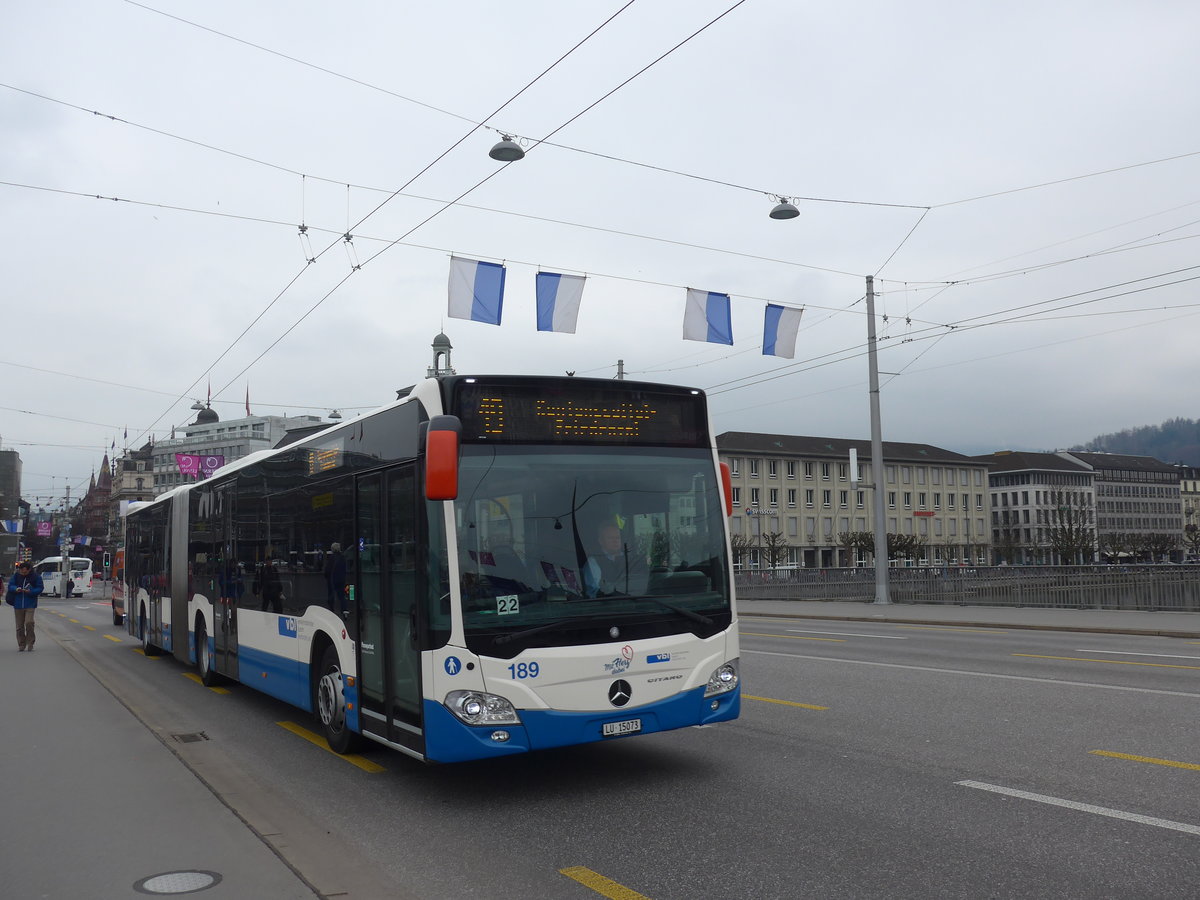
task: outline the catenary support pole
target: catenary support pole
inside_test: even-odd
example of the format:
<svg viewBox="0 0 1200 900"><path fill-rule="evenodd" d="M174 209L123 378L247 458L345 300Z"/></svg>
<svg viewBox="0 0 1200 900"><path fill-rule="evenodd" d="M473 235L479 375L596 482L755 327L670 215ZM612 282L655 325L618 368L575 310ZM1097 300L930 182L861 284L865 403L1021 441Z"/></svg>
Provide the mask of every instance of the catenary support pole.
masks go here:
<svg viewBox="0 0 1200 900"><path fill-rule="evenodd" d="M866 276L866 299L868 326L868 351L872 472L874 488L873 495L875 563L875 604L891 604L888 582L888 558L884 495L885 483L881 430L880 397L875 320L873 276Z"/></svg>

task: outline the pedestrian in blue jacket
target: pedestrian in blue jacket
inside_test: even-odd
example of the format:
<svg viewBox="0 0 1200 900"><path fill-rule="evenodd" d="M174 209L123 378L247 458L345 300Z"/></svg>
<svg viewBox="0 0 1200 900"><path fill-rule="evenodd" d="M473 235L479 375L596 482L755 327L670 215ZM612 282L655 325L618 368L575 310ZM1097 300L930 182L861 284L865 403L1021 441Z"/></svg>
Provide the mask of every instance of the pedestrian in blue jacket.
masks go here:
<svg viewBox="0 0 1200 900"><path fill-rule="evenodd" d="M7 595L7 602L14 607L16 622L16 633L19 651L33 650L35 641L34 616L38 603L38 598L44 588L41 575L31 571L30 561L22 561L10 580Z"/></svg>

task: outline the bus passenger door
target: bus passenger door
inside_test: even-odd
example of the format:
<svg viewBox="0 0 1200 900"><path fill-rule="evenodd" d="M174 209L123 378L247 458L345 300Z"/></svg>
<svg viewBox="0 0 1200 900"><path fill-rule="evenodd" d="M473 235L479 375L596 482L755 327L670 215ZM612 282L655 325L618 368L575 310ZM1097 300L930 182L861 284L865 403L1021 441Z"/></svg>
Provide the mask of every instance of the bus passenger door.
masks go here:
<svg viewBox="0 0 1200 900"><path fill-rule="evenodd" d="M218 555L218 597L215 606L216 625L214 632L215 655L213 668L217 672L234 679L238 678L238 649L237 626L238 606L246 587L244 576L239 565L235 549L234 489L232 484L220 485L214 496L214 508L212 512L213 532L220 543L215 549Z"/></svg>
<svg viewBox="0 0 1200 900"><path fill-rule="evenodd" d="M357 582L356 599L359 627L359 696L362 730L423 755L424 749L419 651L415 633L418 621L417 483L415 466L408 465L361 477L357 484Z"/></svg>

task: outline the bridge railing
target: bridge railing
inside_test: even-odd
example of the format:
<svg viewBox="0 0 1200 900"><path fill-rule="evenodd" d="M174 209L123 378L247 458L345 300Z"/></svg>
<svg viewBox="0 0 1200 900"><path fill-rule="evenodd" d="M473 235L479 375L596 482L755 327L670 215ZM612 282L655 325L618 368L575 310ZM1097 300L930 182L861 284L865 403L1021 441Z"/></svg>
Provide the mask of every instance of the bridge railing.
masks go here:
<svg viewBox="0 0 1200 900"><path fill-rule="evenodd" d="M889 597L897 603L1181 611L1200 611L1200 565L1085 566L918 567L889 569ZM873 602L875 595L875 573L873 568L814 568L742 573L736 577L738 596L749 599L772 599Z"/></svg>

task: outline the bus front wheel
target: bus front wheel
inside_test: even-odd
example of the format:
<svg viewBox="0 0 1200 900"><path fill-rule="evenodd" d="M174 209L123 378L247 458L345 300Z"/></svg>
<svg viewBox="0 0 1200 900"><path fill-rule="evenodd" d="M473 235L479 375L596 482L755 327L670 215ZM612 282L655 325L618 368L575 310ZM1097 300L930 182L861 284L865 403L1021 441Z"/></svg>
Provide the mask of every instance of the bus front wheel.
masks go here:
<svg viewBox="0 0 1200 900"><path fill-rule="evenodd" d="M138 623L139 631L138 631L142 646L143 655L148 657L159 655L159 649L151 642L150 635L149 625L144 607L140 613Z"/></svg>
<svg viewBox="0 0 1200 900"><path fill-rule="evenodd" d="M343 689L344 682L336 649L330 644L322 654L315 691L315 712L327 742L333 751L343 755L352 752L360 746L360 737L348 728L346 718L346 702Z"/></svg>

